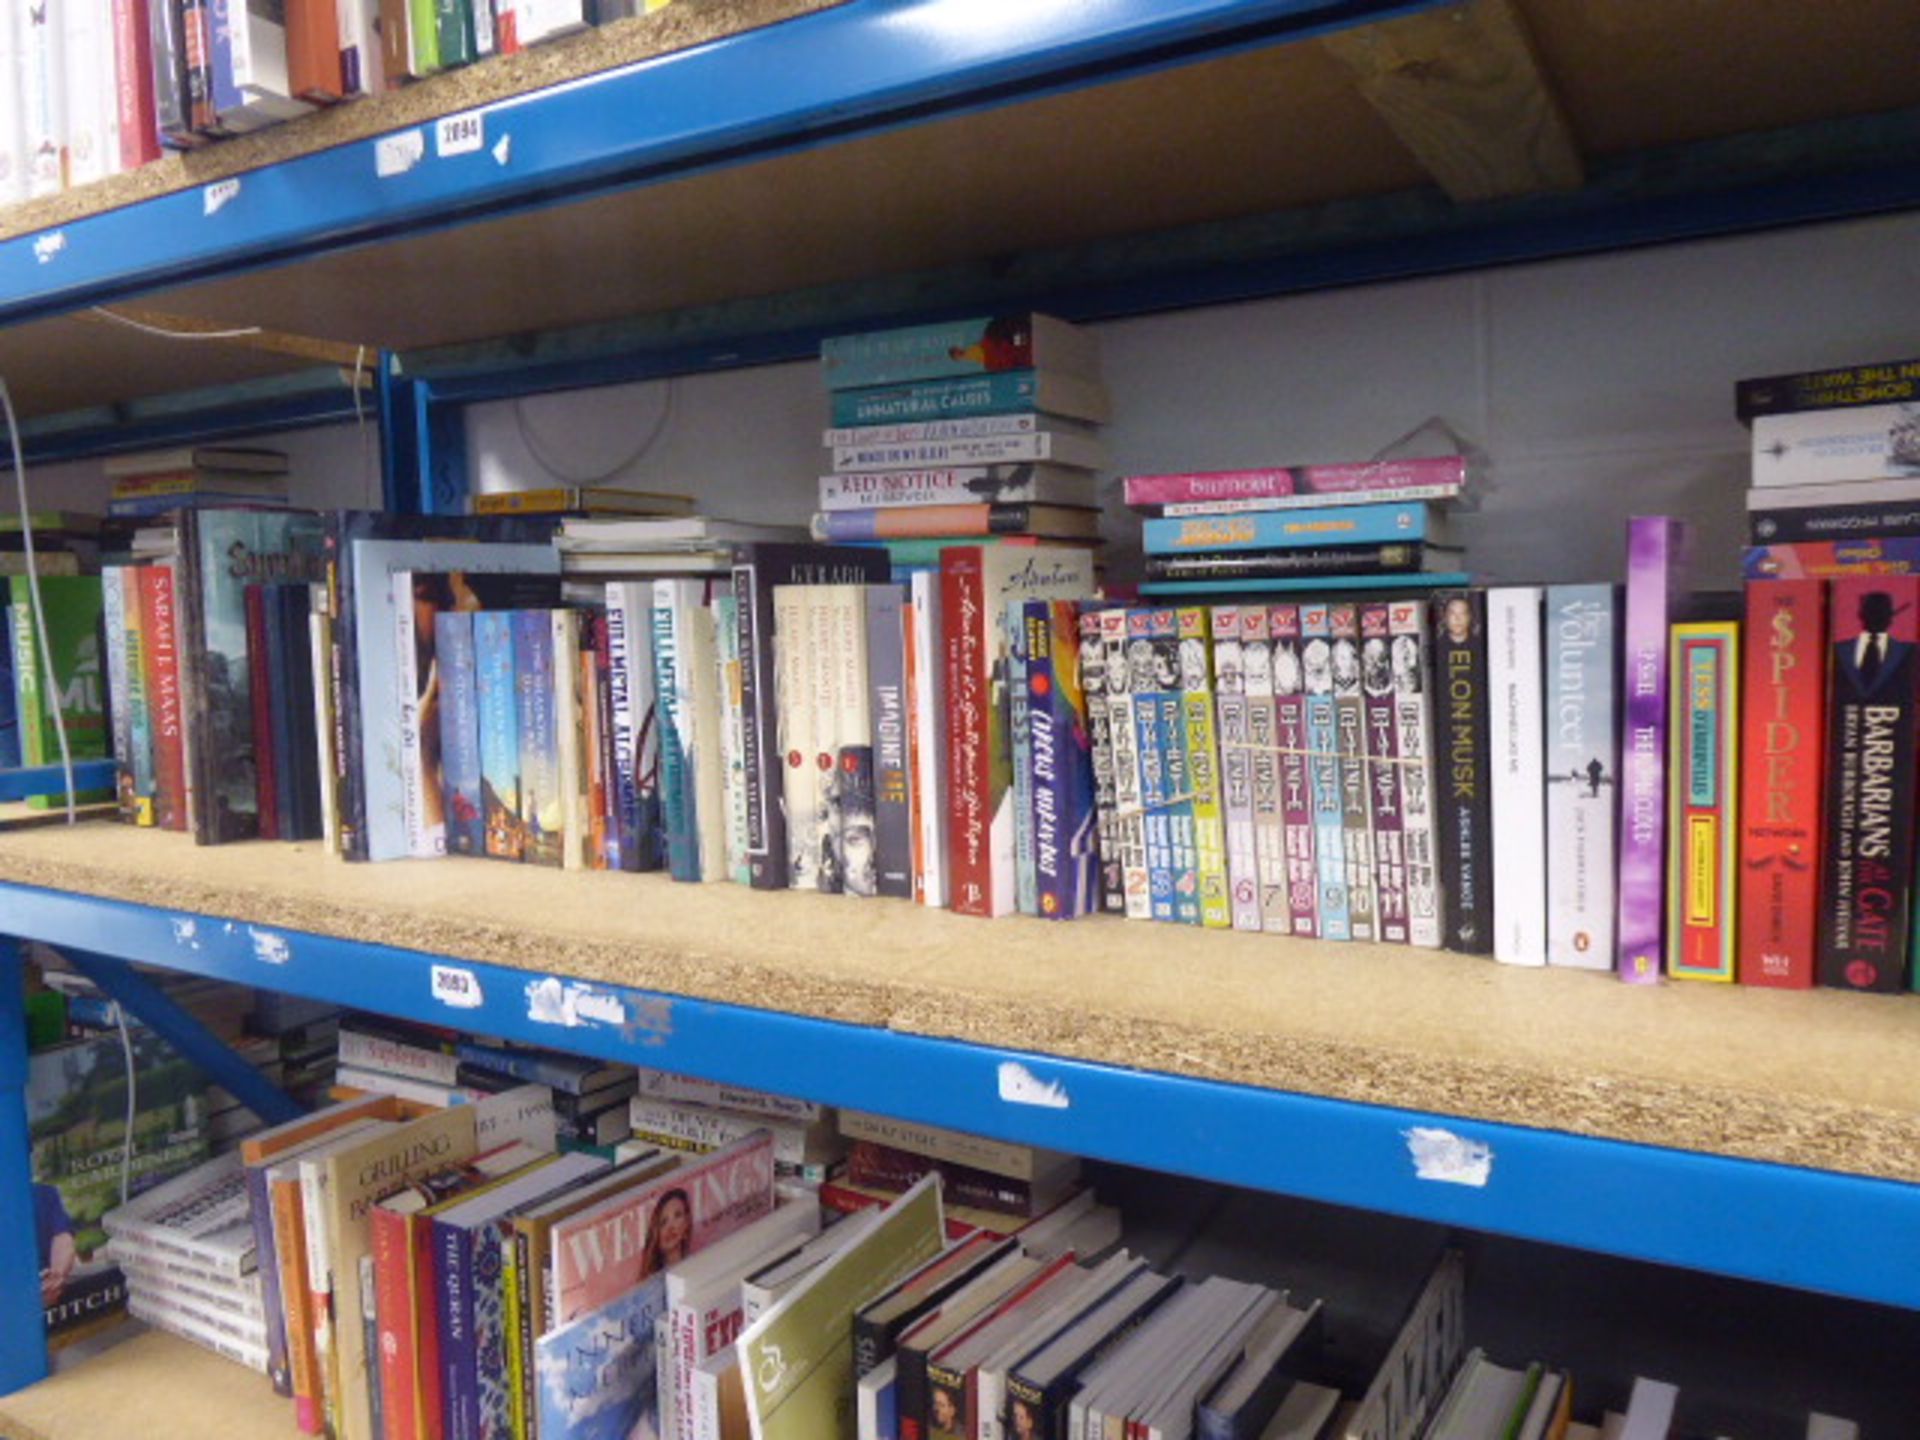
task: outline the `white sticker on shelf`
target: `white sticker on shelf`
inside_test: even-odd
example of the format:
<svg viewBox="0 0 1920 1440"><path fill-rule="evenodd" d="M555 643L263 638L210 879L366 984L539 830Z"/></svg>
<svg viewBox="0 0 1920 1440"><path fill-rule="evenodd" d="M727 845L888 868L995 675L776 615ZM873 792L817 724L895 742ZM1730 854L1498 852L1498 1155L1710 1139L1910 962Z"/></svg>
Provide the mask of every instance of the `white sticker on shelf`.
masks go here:
<svg viewBox="0 0 1920 1440"><path fill-rule="evenodd" d="M285 937L275 932L249 927L255 958L264 963L275 965L284 965L291 959L291 946Z"/></svg>
<svg viewBox="0 0 1920 1440"><path fill-rule="evenodd" d="M482 987L473 971L460 967L436 964L431 967L431 992L434 999L453 1008L474 1009L481 1007L484 1002Z"/></svg>
<svg viewBox="0 0 1920 1440"><path fill-rule="evenodd" d="M626 1007L620 996L608 990L582 982L562 981L555 977L544 977L527 985L528 1015L532 1022L565 1026L602 1025L624 1028L627 1023Z"/></svg>
<svg viewBox="0 0 1920 1440"><path fill-rule="evenodd" d="M1070 1109L1071 1101L1064 1086L1057 1081L1045 1081L1036 1076L1022 1063L1007 1060L998 1066L998 1085L1000 1099L1005 1102L1057 1109Z"/></svg>
<svg viewBox="0 0 1920 1440"><path fill-rule="evenodd" d="M1495 1154L1486 1143L1465 1138L1447 1130L1434 1127L1415 1127L1404 1132L1417 1179L1479 1187L1485 1187L1489 1182Z"/></svg>
<svg viewBox="0 0 1920 1440"><path fill-rule="evenodd" d="M509 163L511 151L511 134L503 135L492 148L492 155L497 165L504 167Z"/></svg>
<svg viewBox="0 0 1920 1440"><path fill-rule="evenodd" d="M203 191L204 216L213 216L241 193L242 183L239 178L229 178L206 186Z"/></svg>
<svg viewBox="0 0 1920 1440"><path fill-rule="evenodd" d="M174 917L170 923L175 944L196 950L200 948L197 921L192 917Z"/></svg>
<svg viewBox="0 0 1920 1440"><path fill-rule="evenodd" d="M40 236L34 241L33 249L37 262L44 265L49 263L66 248L66 238L63 231L54 231Z"/></svg>
<svg viewBox="0 0 1920 1440"><path fill-rule="evenodd" d="M478 152L484 147L484 114L479 111L470 111L443 117L436 122L435 153L440 158Z"/></svg>
<svg viewBox="0 0 1920 1440"><path fill-rule="evenodd" d="M380 178L389 178L411 171L426 157L424 131L417 128L378 138L375 147L376 174Z"/></svg>

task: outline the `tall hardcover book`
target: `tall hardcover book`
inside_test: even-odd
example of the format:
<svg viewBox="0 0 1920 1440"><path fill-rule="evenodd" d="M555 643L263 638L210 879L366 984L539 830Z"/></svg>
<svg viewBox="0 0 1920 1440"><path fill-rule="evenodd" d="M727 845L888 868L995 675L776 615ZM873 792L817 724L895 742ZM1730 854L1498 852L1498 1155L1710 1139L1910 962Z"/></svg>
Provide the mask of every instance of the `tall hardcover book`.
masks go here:
<svg viewBox="0 0 1920 1440"><path fill-rule="evenodd" d="M1350 939L1371 941L1379 936L1371 834L1370 797L1368 791L1364 705L1361 689L1358 607L1345 602L1329 605L1332 681L1335 710L1337 766L1347 908Z"/></svg>
<svg viewBox="0 0 1920 1440"><path fill-rule="evenodd" d="M1406 860L1409 939L1414 946L1433 948L1443 944L1444 913L1439 875L1436 777L1434 772L1432 713L1429 691L1432 653L1424 602L1405 598L1388 603L1396 741L1401 764L1402 829Z"/></svg>
<svg viewBox="0 0 1920 1440"><path fill-rule="evenodd" d="M891 583L865 587L873 755L875 892L882 896L911 899L913 892L914 793L908 739L911 720L908 706L906 600L901 586Z"/></svg>
<svg viewBox="0 0 1920 1440"><path fill-rule="evenodd" d="M1007 680L1007 602L1014 599L1071 599L1093 593L1092 558L1087 552L1056 547L962 546L943 553L941 607L947 637L946 668L951 904L961 913L991 916L1009 913L1014 906L1012 756Z"/></svg>
<svg viewBox="0 0 1920 1440"><path fill-rule="evenodd" d="M1675 625L1672 630L1673 710L1671 736L1670 861L1667 970L1670 977L1731 981L1735 978L1736 924L1739 626L1732 620Z"/></svg>
<svg viewBox="0 0 1920 1440"><path fill-rule="evenodd" d="M1485 594L1477 590L1442 593L1433 600L1437 721L1437 829L1445 907L1445 943L1448 948L1476 955L1493 952L1493 890L1491 812L1491 752L1489 748Z"/></svg>
<svg viewBox="0 0 1920 1440"><path fill-rule="evenodd" d="M1668 627L1685 581L1690 536L1684 522L1662 515L1630 519L1623 655L1623 695L1618 943L1620 976L1629 982L1648 983L1659 979L1663 954L1667 774L1666 770L1669 672Z"/></svg>
<svg viewBox="0 0 1920 1440"><path fill-rule="evenodd" d="M1030 743L1032 826L1039 916L1048 919L1076 919L1099 910L1099 862L1092 747L1087 696L1082 691L1077 661L1079 618L1072 600L1033 600L1025 602L1024 618Z"/></svg>
<svg viewBox="0 0 1920 1440"><path fill-rule="evenodd" d="M1546 591L1547 667L1547 963L1589 969L1610 969L1614 964L1617 860L1615 850L1619 756L1618 721L1618 602L1611 585L1560 585Z"/></svg>
<svg viewBox="0 0 1920 1440"><path fill-rule="evenodd" d="M1395 696L1388 609L1384 603L1369 603L1360 607L1361 639L1360 662L1372 832L1378 939L1402 945L1409 942L1407 871L1402 799L1402 763L1395 723Z"/></svg>
<svg viewBox="0 0 1920 1440"><path fill-rule="evenodd" d="M1130 919L1152 919L1150 878L1146 860L1145 817L1142 808L1137 734L1128 650L1129 611L1110 607L1099 612L1115 791L1114 837L1121 870L1124 914Z"/></svg>
<svg viewBox="0 0 1920 1440"><path fill-rule="evenodd" d="M1494 862L1493 905L1495 958L1509 964L1542 965L1546 963L1546 917L1545 788L1541 661L1541 589L1529 586L1491 588L1486 595L1492 767L1491 794Z"/></svg>
<svg viewBox="0 0 1920 1440"><path fill-rule="evenodd" d="M323 523L318 516L294 511L191 509L180 512L180 566L177 585L182 706L186 722L194 835L199 844L221 843L258 834L257 760L250 691L250 669L245 620L245 586L250 583L317 581L323 579Z"/></svg>
<svg viewBox="0 0 1920 1440"><path fill-rule="evenodd" d="M158 159L161 153L155 99L150 0L114 0L113 11L119 170L129 170ZM6 41L0 38L0 52L6 49ZM0 153L6 150L4 138L0 140ZM0 180L0 194L5 190L4 180Z"/></svg>
<svg viewBox="0 0 1920 1440"><path fill-rule="evenodd" d="M745 769L749 862L754 888L787 889L787 815L784 808L783 757L785 745L779 730L779 699L776 657L774 587L779 585L878 584L888 579L888 561L884 552L871 549L757 542L735 548L732 572L742 663L742 705L745 718Z"/></svg>
<svg viewBox="0 0 1920 1440"><path fill-rule="evenodd" d="M1098 610L1083 609L1077 620L1078 656L1077 680L1086 706L1096 814L1096 844L1099 860L1099 908L1110 913L1125 914L1125 893L1117 836L1118 822L1110 712L1107 701L1106 661Z"/></svg>
<svg viewBox="0 0 1920 1440"><path fill-rule="evenodd" d="M1225 827L1220 788L1221 764L1215 718L1214 681L1209 614L1205 607L1182 607L1177 613L1182 710L1188 781L1191 790L1200 921L1209 928L1230 928L1232 921Z"/></svg>
<svg viewBox="0 0 1920 1440"><path fill-rule="evenodd" d="M1756 582L1748 585L1742 704L1743 747L1737 974L1741 983L1798 988L1814 984L1823 833L1822 788L1828 674L1824 584L1817 581Z"/></svg>
<svg viewBox="0 0 1920 1440"><path fill-rule="evenodd" d="M1219 725L1220 775L1225 828L1231 923L1235 930L1259 931L1262 927L1257 850L1253 811L1252 751L1249 746L1242 627L1238 606L1216 606L1210 615Z"/></svg>
<svg viewBox="0 0 1920 1440"><path fill-rule="evenodd" d="M1886 577L1834 581L1829 593L1831 692L1828 721L1826 783L1826 846L1820 934L1819 982L1857 990L1896 991L1905 988L1909 959L1914 859L1914 769L1917 612L1920 608L1920 577Z"/></svg>
<svg viewBox="0 0 1920 1440"><path fill-rule="evenodd" d="M1322 602L1300 606L1301 641L1300 658L1308 766L1307 779L1313 822L1316 869L1316 915L1319 938L1344 941L1355 937L1350 923L1346 845L1342 820L1342 784L1335 696L1330 607Z"/></svg>

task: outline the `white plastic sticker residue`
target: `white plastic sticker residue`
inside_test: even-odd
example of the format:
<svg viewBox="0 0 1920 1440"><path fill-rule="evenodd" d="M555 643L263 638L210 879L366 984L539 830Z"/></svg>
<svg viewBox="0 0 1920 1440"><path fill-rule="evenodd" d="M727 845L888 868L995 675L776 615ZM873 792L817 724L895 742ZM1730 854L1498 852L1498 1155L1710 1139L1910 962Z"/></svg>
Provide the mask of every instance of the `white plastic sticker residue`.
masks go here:
<svg viewBox="0 0 1920 1440"><path fill-rule="evenodd" d="M623 1028L627 1022L625 1005L617 994L580 982L564 982L554 977L544 977L527 985L528 1015L533 1022L571 1027L602 1024Z"/></svg>
<svg viewBox="0 0 1920 1440"><path fill-rule="evenodd" d="M484 1002L482 988L473 972L464 968L437 964L431 967L431 992L434 999L453 1008L472 1009L481 1007Z"/></svg>
<svg viewBox="0 0 1920 1440"><path fill-rule="evenodd" d="M285 937L273 932L249 927L255 958L267 964L285 965L291 957L291 946Z"/></svg>
<svg viewBox="0 0 1920 1440"><path fill-rule="evenodd" d="M1428 1127L1415 1127L1404 1132L1417 1178L1483 1188L1489 1182L1494 1159L1493 1150L1483 1142L1470 1140L1443 1129Z"/></svg>
<svg viewBox="0 0 1920 1440"><path fill-rule="evenodd" d="M1064 1086L1056 1081L1043 1081L1020 1062L1009 1061L1000 1063L998 1070L999 1098L1004 1102L1057 1109L1070 1109L1071 1101Z"/></svg>
<svg viewBox="0 0 1920 1440"><path fill-rule="evenodd" d="M66 239L64 232L56 231L42 235L35 240L33 248L37 262L44 265L49 263L66 248Z"/></svg>
<svg viewBox="0 0 1920 1440"><path fill-rule="evenodd" d="M492 155L497 165L504 167L509 163L511 151L511 134L502 136L492 149Z"/></svg>
<svg viewBox="0 0 1920 1440"><path fill-rule="evenodd" d="M423 131L418 128L378 138L375 149L376 173L379 178L389 178L410 171L425 158L425 137Z"/></svg>
<svg viewBox="0 0 1920 1440"><path fill-rule="evenodd" d="M197 921L191 917L174 917L170 923L175 944L198 950L199 946Z"/></svg>
<svg viewBox="0 0 1920 1440"><path fill-rule="evenodd" d="M481 151L484 145L484 117L480 111L471 111L443 117L436 122L435 152L441 158Z"/></svg>
<svg viewBox="0 0 1920 1440"><path fill-rule="evenodd" d="M239 178L230 178L206 186L203 191L204 215L211 216L218 212L241 193L242 183Z"/></svg>

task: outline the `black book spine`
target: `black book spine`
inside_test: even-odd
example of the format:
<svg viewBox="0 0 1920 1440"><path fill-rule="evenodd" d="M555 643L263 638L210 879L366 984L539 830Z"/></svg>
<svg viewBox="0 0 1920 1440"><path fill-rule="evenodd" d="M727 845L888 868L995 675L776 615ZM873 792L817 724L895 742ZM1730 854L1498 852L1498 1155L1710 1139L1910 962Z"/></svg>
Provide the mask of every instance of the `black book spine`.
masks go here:
<svg viewBox="0 0 1920 1440"><path fill-rule="evenodd" d="M1151 555L1146 558L1146 578L1151 581L1257 579L1352 573L1396 574L1418 572L1424 564L1424 545L1413 542L1376 545L1322 547L1269 551L1184 553L1179 555Z"/></svg>
<svg viewBox="0 0 1920 1440"><path fill-rule="evenodd" d="M1750 539L1755 546L1808 542L1823 542L1920 536L1920 503L1901 502L1859 505L1838 505L1756 510L1749 513Z"/></svg>
<svg viewBox="0 0 1920 1440"><path fill-rule="evenodd" d="M896 1420L896 1440L927 1440L930 1400L926 1350L912 1346L900 1346L895 1350Z"/></svg>
<svg viewBox="0 0 1920 1440"><path fill-rule="evenodd" d="M1484 593L1477 591L1442 592L1433 599L1434 689L1437 699L1437 813L1441 880L1445 898L1444 944L1450 949L1477 954L1492 953L1492 855L1487 661Z"/></svg>
<svg viewBox="0 0 1920 1440"><path fill-rule="evenodd" d="M1904 402L1920 397L1920 358L1893 362L1743 380L1736 382L1736 414L1743 423L1764 415Z"/></svg>
<svg viewBox="0 0 1920 1440"><path fill-rule="evenodd" d="M1827 842L1824 853L1818 972L1822 985L1894 993L1906 989L1913 895L1915 702L1920 649L1916 649L1914 611L1920 603L1920 577L1878 577L1835 581L1831 593L1831 672L1826 783ZM1862 655L1863 646L1880 650L1870 659Z"/></svg>
<svg viewBox="0 0 1920 1440"><path fill-rule="evenodd" d="M334 771L332 782L335 791L337 848L344 859L365 860L367 856L364 816L364 791L361 783L360 738L357 720L359 693L352 611L354 585L351 542L363 528L359 517L344 511L329 522L326 544L329 598L329 661L333 687Z"/></svg>

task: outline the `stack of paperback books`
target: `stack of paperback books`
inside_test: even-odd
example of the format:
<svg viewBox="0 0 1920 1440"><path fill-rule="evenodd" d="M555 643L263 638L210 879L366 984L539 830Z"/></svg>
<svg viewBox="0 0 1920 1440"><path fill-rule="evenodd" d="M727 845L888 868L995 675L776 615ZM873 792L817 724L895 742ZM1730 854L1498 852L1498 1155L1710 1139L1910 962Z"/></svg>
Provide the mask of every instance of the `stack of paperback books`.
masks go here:
<svg viewBox="0 0 1920 1440"><path fill-rule="evenodd" d="M266 1324L245 1169L238 1154L229 1152L165 1183L103 1216L112 1255L126 1276L129 1314L263 1373L267 1371Z"/></svg>
<svg viewBox="0 0 1920 1440"><path fill-rule="evenodd" d="M1182 583L1192 590L1243 589L1237 582L1295 581L1302 587L1330 577L1399 575L1458 571L1462 553L1449 532L1447 512L1467 493L1468 471L1464 457L1450 457L1220 472L1129 476L1124 483L1125 504L1145 519L1146 578L1151 582Z"/></svg>
<svg viewBox="0 0 1920 1440"><path fill-rule="evenodd" d="M832 1106L645 1068L625 1112L634 1141L670 1150L709 1154L757 1130L765 1130L773 1137L776 1173L783 1182L817 1188L839 1172L846 1151Z"/></svg>
<svg viewBox="0 0 1920 1440"><path fill-rule="evenodd" d="M831 338L822 347L823 368L832 399L832 426L825 433L832 473L822 478L814 538L835 543L883 543L899 570L933 567L946 544L1052 541L1098 544L1100 523L1094 473L1107 459L1093 426L1109 414L1092 334L1050 316L1024 313Z"/></svg>
<svg viewBox="0 0 1920 1440"><path fill-rule="evenodd" d="M1738 857L1740 978L1754 983L1893 991L1913 984L1920 929L1914 922L1915 797L1916 613L1920 611L1920 361L1911 360L1740 381L1735 411L1752 426L1751 546L1745 551L1747 656L1742 696L1745 712Z"/></svg>
<svg viewBox="0 0 1920 1440"><path fill-rule="evenodd" d="M195 446L113 457L103 463L103 472L112 482L108 515L125 519L145 519L188 507L257 505L284 507L288 503L289 465L286 453L268 448L225 446Z"/></svg>

